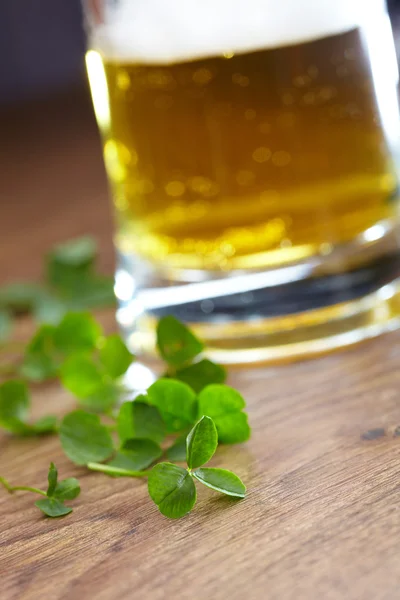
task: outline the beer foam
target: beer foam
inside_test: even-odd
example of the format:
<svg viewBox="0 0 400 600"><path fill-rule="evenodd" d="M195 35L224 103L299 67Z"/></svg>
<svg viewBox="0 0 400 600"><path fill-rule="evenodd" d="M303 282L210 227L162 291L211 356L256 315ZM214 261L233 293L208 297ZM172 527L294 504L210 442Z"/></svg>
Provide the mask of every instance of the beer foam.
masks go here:
<svg viewBox="0 0 400 600"><path fill-rule="evenodd" d="M90 25L89 44L110 60L121 60L150 63L168 63L221 55L225 53L240 53L256 50L291 45L314 40L348 31L354 28L368 24L386 13L386 0L116 0L105 9L105 24Z"/></svg>

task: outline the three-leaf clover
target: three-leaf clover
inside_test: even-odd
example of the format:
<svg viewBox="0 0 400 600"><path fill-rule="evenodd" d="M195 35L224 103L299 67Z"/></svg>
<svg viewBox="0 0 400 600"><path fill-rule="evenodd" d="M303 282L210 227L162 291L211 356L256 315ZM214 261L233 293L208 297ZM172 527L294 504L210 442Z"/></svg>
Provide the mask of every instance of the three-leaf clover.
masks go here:
<svg viewBox="0 0 400 600"><path fill-rule="evenodd" d="M80 493L80 486L78 480L74 478L68 478L58 483L58 472L54 464L51 462L48 474L48 488L46 494L46 498L36 501L35 504L45 515L53 518L67 515L72 512L72 508L65 506L64 501L67 500L74 500Z"/></svg>
<svg viewBox="0 0 400 600"><path fill-rule="evenodd" d="M173 317L161 318L157 332L158 347L168 366L167 374L149 387L147 393L121 405L116 415L115 408L123 390L120 379L134 359L122 339L116 334L105 337L100 326L88 312L64 312L76 299L75 292L83 287L82 273L91 273L95 251L90 242L79 243L56 250L49 263L50 282L57 287L61 295L57 297L42 290L36 295L35 306L45 308L48 301L54 308L54 323L41 325L26 349L20 372L24 379L39 382L58 375L66 388L76 395L80 405L87 410L76 410L64 417L58 429L62 449L72 462L113 476L136 477L149 477L148 487L150 495L163 514L171 518L178 518L188 513L194 506L196 499L195 481L222 493L238 498L245 497L245 486L233 472L203 466L212 458L219 442L234 443L245 441L250 435L244 400L238 392L224 385L226 370L207 359L198 360L204 346L186 326ZM56 418L52 416L43 417L31 425L28 420L30 401L27 385L21 380L12 380L0 385L0 426L17 435L36 435L57 430ZM66 515L72 510L63 501L75 498L80 492L78 480L71 478L58 482L57 468L50 464L47 491L23 486L12 487L0 476L0 481L8 491L27 490L44 496L35 504L47 515L53 517ZM163 455L161 444L167 434L177 434L175 441L166 451L169 461L187 462L187 469L164 461L145 471ZM17 309L0 301L0 325L3 312ZM29 307L30 300L21 293L20 308Z"/></svg>
<svg viewBox="0 0 400 600"><path fill-rule="evenodd" d="M74 500L80 493L80 486L78 480L74 478L68 478L59 482L58 479L58 472L54 464L50 463L48 474L48 487L46 491L30 486L13 486L4 478L0 476L0 484L4 486L9 493L13 493L17 491L26 491L41 495L44 498L34 503L45 515L53 518L63 516L71 513L73 509L63 504L67 500Z"/></svg>
<svg viewBox="0 0 400 600"><path fill-rule="evenodd" d="M215 490L230 496L241 498L245 497L246 488L239 478L232 472L224 469L208 468L202 466L212 458L217 448L218 442L218 434L213 420L207 416L203 416L190 432L186 439L188 469L169 463L158 463L150 472L148 482L149 495L158 507L161 513L167 517L173 519L182 517L191 511L196 501L196 490L193 479Z"/></svg>

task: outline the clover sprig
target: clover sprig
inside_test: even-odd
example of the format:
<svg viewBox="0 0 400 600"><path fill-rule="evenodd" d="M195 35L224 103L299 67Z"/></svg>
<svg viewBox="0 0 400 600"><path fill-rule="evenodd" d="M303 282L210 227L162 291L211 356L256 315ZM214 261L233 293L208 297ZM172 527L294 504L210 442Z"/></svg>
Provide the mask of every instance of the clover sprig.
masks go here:
<svg viewBox="0 0 400 600"><path fill-rule="evenodd" d="M90 238L83 238L57 247L47 258L47 290L35 284L12 284L0 289L0 332L10 332L13 316L21 312L32 312L41 322L35 334L23 350L20 360L5 370L13 375L0 384L0 426L13 436L58 435L62 450L74 464L115 477L148 477L149 494L163 515L172 518L181 517L191 510L196 500L196 481L222 493L238 498L244 498L245 487L239 478L230 471L203 466L214 456L218 443L227 444L241 443L248 440L250 432L244 400L238 391L225 385L226 373L225 368L204 357L204 345L189 328L172 316L163 317L157 325L157 349L165 364L163 375L144 394L130 398L123 377L135 359L118 334L105 335L100 325L89 312L69 309L91 307L101 296L94 293L106 281L94 273L95 245ZM46 491L26 486L13 486L2 477L0 482L10 493L21 489L44 496L34 504L47 516L56 517L67 515L73 510L63 502L76 498L80 491L79 483L73 478L58 482L56 469L51 462ZM57 379L76 398L77 408L60 418L50 414L34 421L30 416L30 386L50 379ZM186 467L175 464L186 462Z"/></svg>

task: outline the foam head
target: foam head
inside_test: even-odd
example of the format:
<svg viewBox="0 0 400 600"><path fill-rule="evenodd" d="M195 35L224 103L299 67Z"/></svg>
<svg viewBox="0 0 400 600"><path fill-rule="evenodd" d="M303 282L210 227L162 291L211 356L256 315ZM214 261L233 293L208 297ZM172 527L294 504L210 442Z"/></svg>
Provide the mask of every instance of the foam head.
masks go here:
<svg viewBox="0 0 400 600"><path fill-rule="evenodd" d="M90 27L89 44L111 60L157 63L168 63L218 55L228 52L239 52L290 45L313 40L341 33L370 22L386 12L386 0L120 0L117 4L106 9L106 23Z"/></svg>

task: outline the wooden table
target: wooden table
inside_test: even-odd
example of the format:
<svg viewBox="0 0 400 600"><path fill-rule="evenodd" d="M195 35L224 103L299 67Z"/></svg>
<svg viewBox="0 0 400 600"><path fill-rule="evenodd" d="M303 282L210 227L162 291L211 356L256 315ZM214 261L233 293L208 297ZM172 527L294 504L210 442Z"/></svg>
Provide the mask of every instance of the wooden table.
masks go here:
<svg viewBox="0 0 400 600"><path fill-rule="evenodd" d="M230 373L230 380L247 398L253 430L252 440L242 447L222 448L213 464L233 468L249 485L248 499L236 503L204 489L192 515L178 522L165 520L148 498L144 483L126 479L115 480L74 467L62 454L57 438L16 440L0 433L0 473L12 482L44 486L49 462L54 459L62 476L79 476L83 494L74 502L74 514L59 520L43 519L28 493L12 497L0 491L0 598L12 600L79 599L88 600L185 598L219 600L233 598L300 600L304 599L393 600L400 597L400 438L394 434L400 422L400 332L332 356L281 367L242 370ZM40 276L42 253L55 242L84 233L94 233L101 242L101 268L112 272L111 220L97 134L86 95L78 94L1 117L0 244L0 280ZM74 405L72 398L54 383L34 390L35 414L61 413ZM109 323L114 317L109 313L103 316Z"/></svg>

